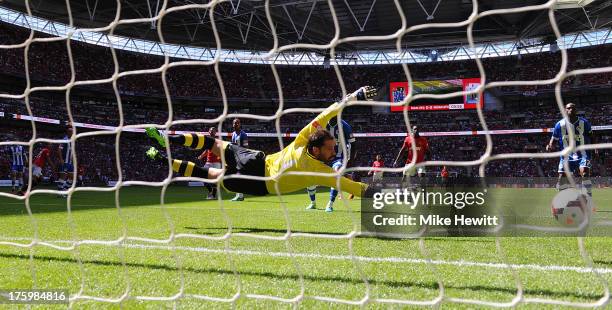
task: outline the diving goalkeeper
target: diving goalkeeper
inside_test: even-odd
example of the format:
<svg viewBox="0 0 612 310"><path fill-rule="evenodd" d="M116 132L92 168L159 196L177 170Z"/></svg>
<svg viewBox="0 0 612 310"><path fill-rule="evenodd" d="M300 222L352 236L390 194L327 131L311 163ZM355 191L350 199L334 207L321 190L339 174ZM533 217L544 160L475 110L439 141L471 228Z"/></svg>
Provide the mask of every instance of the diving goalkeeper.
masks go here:
<svg viewBox="0 0 612 310"><path fill-rule="evenodd" d="M182 145L192 148L210 150L219 157L224 152L226 173L221 185L229 191L261 196L269 194L280 194L297 191L312 185L322 185L337 188L337 176L324 176L285 174L289 172L312 172L333 174L337 173L326 164L335 158L335 152L336 142L330 132L324 129L331 118L336 117L339 111L339 103L334 103L320 114L304 128L299 133L295 140L281 151L267 156L263 152L245 148L202 134L193 134L171 135L167 137L171 144ZM172 163L172 170L184 176L215 179L223 173L223 169L201 167L196 165L192 162L174 159ZM360 197L367 187L364 183L356 182L344 177L340 177L340 185L338 189ZM376 88L365 86L345 98L344 101L371 100L376 96ZM164 147L166 142L161 133L155 128L151 127L146 130L148 136ZM154 160L167 160L164 155L153 146L146 153L148 157ZM268 181L239 178L235 178L242 175L246 176L269 177L279 177Z"/></svg>

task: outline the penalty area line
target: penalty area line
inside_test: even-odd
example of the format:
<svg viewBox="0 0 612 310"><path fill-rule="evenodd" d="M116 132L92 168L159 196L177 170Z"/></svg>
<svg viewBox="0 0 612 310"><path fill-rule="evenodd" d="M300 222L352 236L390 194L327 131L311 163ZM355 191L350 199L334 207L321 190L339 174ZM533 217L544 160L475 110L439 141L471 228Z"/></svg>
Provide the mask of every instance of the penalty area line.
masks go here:
<svg viewBox="0 0 612 310"><path fill-rule="evenodd" d="M449 261L443 260L430 260L413 258L395 257L375 257L361 256L335 255L312 253L267 252L251 250L221 249L217 249L202 247L198 247L151 245L132 243L124 243L120 245L96 244L86 244L90 245L116 247L124 247L138 249L165 250L172 251L176 250L194 252L216 254L228 254L238 255L261 256L278 257L289 258L293 257L297 258L320 259L340 261L353 260L353 259L364 262L378 262L419 264L424 265L428 264L444 266L469 267L476 267L498 269L505 269L528 270L550 272L560 272L567 271L579 273L589 273L596 272L602 274L612 274L612 268L593 268L574 266L546 265L530 264L511 264L454 260ZM31 238L12 238L0 237L0 240L9 241L31 241ZM62 240L45 241L51 243L72 244L74 241Z"/></svg>

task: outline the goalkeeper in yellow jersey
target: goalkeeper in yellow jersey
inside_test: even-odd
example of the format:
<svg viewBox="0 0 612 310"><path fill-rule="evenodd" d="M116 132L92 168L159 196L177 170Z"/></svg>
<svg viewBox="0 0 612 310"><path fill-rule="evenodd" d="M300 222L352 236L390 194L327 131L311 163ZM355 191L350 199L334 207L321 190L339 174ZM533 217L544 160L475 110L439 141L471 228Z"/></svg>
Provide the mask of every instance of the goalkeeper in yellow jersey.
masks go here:
<svg viewBox="0 0 612 310"><path fill-rule="evenodd" d="M222 181L222 186L229 191L261 196L269 194L280 194L297 191L313 185L322 185L337 188L353 195L361 197L368 185L353 181L345 177L340 176L340 186L337 185L337 176L330 175L337 173L326 164L335 158L336 142L332 135L324 129L331 118L336 117L339 111L339 103L335 103L320 114L304 128L299 133L295 140L281 151L273 154L267 155L260 151L252 150L201 134L193 134L171 135L167 137L171 144L182 145L192 148L210 150L219 157L223 151L225 159L225 177ZM175 159L172 162L172 170L184 176L214 179L223 173L223 169L200 167L191 162ZM345 98L344 101L372 100L376 93L376 88L365 86ZM159 143L162 147L166 146L166 140L156 128L151 127L146 130L147 135ZM146 153L148 157L154 160L167 160L162 152L152 146ZM240 178L236 176L274 177L268 181ZM331 176L321 176L301 174L290 174L294 172L304 172L327 173Z"/></svg>

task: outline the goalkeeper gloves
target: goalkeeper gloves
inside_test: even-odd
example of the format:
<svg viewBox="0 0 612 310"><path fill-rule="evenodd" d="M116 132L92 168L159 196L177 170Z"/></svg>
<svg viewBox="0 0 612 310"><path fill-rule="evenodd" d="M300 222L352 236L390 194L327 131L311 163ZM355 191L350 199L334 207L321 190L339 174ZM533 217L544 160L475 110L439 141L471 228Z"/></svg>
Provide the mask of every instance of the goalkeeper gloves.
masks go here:
<svg viewBox="0 0 612 310"><path fill-rule="evenodd" d="M371 86L365 86L357 90L356 95L357 99L361 101L370 101L374 99L374 98L377 94L377 89Z"/></svg>

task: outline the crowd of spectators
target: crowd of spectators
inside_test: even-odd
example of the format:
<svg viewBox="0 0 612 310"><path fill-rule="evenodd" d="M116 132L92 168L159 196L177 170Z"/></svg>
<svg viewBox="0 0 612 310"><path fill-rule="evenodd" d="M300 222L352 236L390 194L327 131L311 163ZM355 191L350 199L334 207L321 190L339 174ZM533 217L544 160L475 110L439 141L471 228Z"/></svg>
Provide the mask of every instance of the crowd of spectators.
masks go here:
<svg viewBox="0 0 612 310"><path fill-rule="evenodd" d="M76 140L77 160L79 167L83 167L85 183L104 183L118 178L116 156L116 134L83 137ZM123 132L119 139L119 156L123 180L160 181L167 177L169 172L167 165L148 161L144 154L151 142L142 134ZM480 159L484 155L486 148L485 136L453 136L439 137L428 137L432 155L431 160L442 161L472 161ZM555 177L558 163L557 156L543 159L528 158L520 159L500 159L488 162L485 171L487 176L504 177ZM404 139L400 137L388 137L386 138L358 138L354 147L355 159L349 166L370 167L377 153L382 155L386 167L391 167L395 157ZM540 154L544 152L544 147L550 138L549 134L540 134L518 135L492 135L492 154L519 153L529 153ZM599 176L612 176L612 150L602 149L598 157L593 159L594 167L593 174ZM13 126L2 126L2 141L28 141L32 135L26 129ZM250 147L261 150L269 154L276 152L281 148L276 138L251 138ZM9 155L8 147L0 147L0 176L9 177ZM175 158L195 160L199 153L182 147L174 147L172 153ZM62 134L58 125L55 129L38 129L37 137L60 139ZM450 171L462 175L478 175L478 165L467 167L451 167ZM57 177L59 165L45 167L45 174L53 179ZM612 143L612 134L597 134L598 142L605 143ZM35 143L33 155L36 155L44 143ZM439 172L440 167L429 167L428 171L434 173ZM357 177L365 177L365 172L358 172ZM398 166L403 166L405 158L399 161ZM54 154L51 161L58 163ZM284 144L290 143L291 139L285 139Z"/></svg>
<svg viewBox="0 0 612 310"><path fill-rule="evenodd" d="M268 99L279 98L279 90L270 65L241 65L219 64L219 76L216 75L214 65L181 65L169 67L165 74L170 97L178 98L221 98L220 78L227 98ZM117 65L115 65L110 49L102 47L71 41L70 48L76 81L95 80L109 80L115 71L119 73L133 72L116 80L120 94L139 94L149 96L165 96L161 71L150 73L135 71L160 68L165 62L163 57L116 50ZM550 53L546 52L519 56L488 58L482 60L487 81L526 81L552 79L559 72L561 64L561 52ZM333 68L308 66L292 67L276 67L284 99L336 99L342 95L338 76ZM63 85L71 80L70 60L66 41L32 43L27 51L28 73L34 85ZM365 84L384 85L390 81L403 81L407 79L403 67L399 65L383 65L379 66L340 66L341 78L347 89L354 89ZM481 76L474 60L410 64L409 70L413 80L477 77ZM611 66L612 45L600 45L594 47L568 50L568 70ZM0 49L0 73L24 77L26 59L23 48ZM581 75L565 79L563 85L568 88L589 85L612 86L612 73ZM0 44L15 44L23 42L30 33L24 29L0 23ZM506 87L502 90L523 92L531 94L552 89L555 84ZM112 84L107 81L85 87L113 92ZM176 62L180 59L169 59L169 62Z"/></svg>
<svg viewBox="0 0 612 310"><path fill-rule="evenodd" d="M217 75L215 67L207 65L169 67L165 74L170 102L166 97L161 72L152 73L138 72L116 79L120 97L114 97L113 84L108 81L74 87L74 95L67 98L64 91L35 91L27 97L33 115L58 120L64 125L68 120L68 105L75 122L112 126L118 126L122 117L124 125L164 123L169 119L172 106L172 120L199 119L216 120L222 113L220 80L223 86L230 113L246 113L271 116L276 112L279 90L271 66L220 64ZM163 57L117 51L117 67L109 49L75 42L70 42L76 81L109 79L114 73L158 68L165 63ZM321 67L277 67L283 99L293 100L293 106L300 106L300 102L330 102L341 97L340 81L334 69ZM561 61L559 52L483 59L487 81L538 80L553 78L559 70ZM33 86L65 85L71 78L70 60L65 41L46 43L32 43L27 53L28 74ZM102 183L118 178L115 134L78 138L76 146L79 165L83 167L85 182ZM484 111L488 129L549 128L561 117L556 102L548 97L532 105L508 105L497 111ZM145 162L144 151L149 142L140 134L122 133L119 144L121 173L124 180L159 181L168 175L168 166ZM419 126L422 132L482 130L482 125L475 111L423 112L409 112L410 124ZM485 136L443 136L429 138L434 160L468 161L480 159L486 148ZM356 132L406 132L406 124L403 113L373 113L370 107L350 107L343 112L343 118L349 121ZM367 84L381 86L389 82L407 80L402 66L342 66L341 79L348 91ZM556 158L538 159L491 160L484 171L490 176L555 176L558 162ZM0 49L0 74L6 77L0 85L0 93L21 94L26 84L24 48ZM410 75L416 80L474 77L480 75L473 60L409 65ZM370 166L375 154L381 154L389 167L401 145L402 138L359 138L354 151L358 154L351 166ZM2 141L15 140L28 141L33 133L26 122L11 120L13 114L29 115L25 100L1 98L0 111L6 113L0 128ZM524 152L541 154L550 134L493 135L493 154ZM611 66L612 44L569 51L568 70ZM612 103L593 102L579 105L579 114L586 116L594 125L612 125ZM612 87L612 73L582 75L566 79L563 88L579 87L584 88ZM296 133L314 117L314 113L282 114L279 129L281 133ZM18 28L0 23L0 44L16 44L24 41L30 33ZM248 132L277 132L275 120L266 121L242 118L244 129ZM501 93L522 93L532 97L549 91L554 85L503 87ZM609 150L604 150L601 158L596 159L595 174L612 176L612 161ZM271 153L279 150L277 138L253 138L250 146ZM61 138L61 124L37 129L37 137ZM205 124L173 126L172 129L206 131L207 127L220 125L214 121ZM0 178L8 175L7 148L0 148ZM172 154L178 158L195 158L198 153L177 147ZM451 172L470 175L476 174L478 167L451 167ZM598 133L599 142L612 142L610 131ZM268 104L263 109L260 103L257 112L250 110L249 100ZM188 97L199 103L204 98L216 104L189 104ZM57 169L48 166L46 174L57 178ZM221 123L224 132L230 131L230 118ZM35 155L43 143L37 143L34 148Z"/></svg>
<svg viewBox="0 0 612 310"><path fill-rule="evenodd" d="M500 111L484 111L484 117L489 130L535 128L551 128L562 115L554 101L535 105L513 106L506 107ZM476 111L413 111L408 114L411 125L419 125L422 131L465 131L482 130L483 128ZM356 132L405 132L406 127L403 113L372 113L372 109L356 108L346 108L341 116L350 122ZM92 98L80 101L71 101L70 106L74 122L118 127L120 114L117 103ZM134 101L122 101L124 125L147 124L155 123L162 124L168 120L169 114L167 105ZM32 96L29 101L33 115L58 120L64 123L69 121L65 98L54 99ZM578 106L580 115L586 116L593 125L612 125L612 103L586 103ZM206 112L204 108L174 104L173 109L173 120L202 119L213 120L221 116L221 112ZM280 117L281 133L298 131L312 118L317 114L314 113L287 113ZM28 115L25 102L17 99L0 99L0 110L8 115L15 114ZM254 132L277 132L275 121L265 121L244 118L244 123L248 130ZM274 115L274 108L260 115ZM214 122L209 126L217 126ZM183 128L177 125L176 129Z"/></svg>

